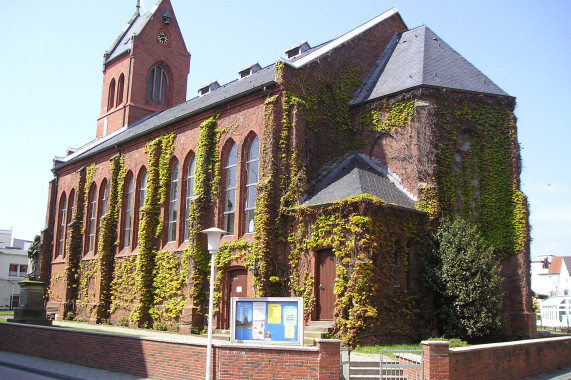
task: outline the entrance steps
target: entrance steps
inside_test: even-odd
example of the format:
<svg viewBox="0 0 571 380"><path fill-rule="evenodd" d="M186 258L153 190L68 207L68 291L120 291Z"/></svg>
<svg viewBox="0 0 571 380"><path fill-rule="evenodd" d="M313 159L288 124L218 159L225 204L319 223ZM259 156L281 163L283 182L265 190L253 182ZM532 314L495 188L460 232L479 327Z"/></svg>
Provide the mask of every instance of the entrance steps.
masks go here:
<svg viewBox="0 0 571 380"><path fill-rule="evenodd" d="M333 324L333 321L310 321L308 325L304 327L304 345L309 346L313 346L315 343L315 339L319 339L326 338Z"/></svg>

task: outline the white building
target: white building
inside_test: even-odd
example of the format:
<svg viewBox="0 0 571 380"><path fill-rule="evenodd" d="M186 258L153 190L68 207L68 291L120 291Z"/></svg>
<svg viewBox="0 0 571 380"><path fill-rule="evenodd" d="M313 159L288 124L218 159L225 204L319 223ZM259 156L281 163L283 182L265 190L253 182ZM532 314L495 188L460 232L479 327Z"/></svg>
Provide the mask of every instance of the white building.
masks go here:
<svg viewBox="0 0 571 380"><path fill-rule="evenodd" d="M27 250L10 248L0 248L0 309L11 309L18 306L20 291L18 284L18 282L23 280L26 277L28 268L28 259Z"/></svg>
<svg viewBox="0 0 571 380"><path fill-rule="evenodd" d="M538 294L543 294L549 296L549 298L541 301L541 322L544 327L568 328L571 324L571 298L570 294L571 286L571 256L543 256L538 258L539 260L532 262L532 289Z"/></svg>

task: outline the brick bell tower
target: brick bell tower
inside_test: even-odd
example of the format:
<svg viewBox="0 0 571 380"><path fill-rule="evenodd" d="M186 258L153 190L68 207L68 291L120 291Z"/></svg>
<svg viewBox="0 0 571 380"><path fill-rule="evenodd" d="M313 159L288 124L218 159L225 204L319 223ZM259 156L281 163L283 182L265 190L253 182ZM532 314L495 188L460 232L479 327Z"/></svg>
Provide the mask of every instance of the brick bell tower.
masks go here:
<svg viewBox="0 0 571 380"><path fill-rule="evenodd" d="M104 54L103 73L103 83L100 115L97 121L96 138L103 137L121 128L132 124L153 113L165 110L186 100L187 80L190 64L190 54L187 50L170 0L159 0L149 13L140 16L139 0L134 15L108 51Z"/></svg>

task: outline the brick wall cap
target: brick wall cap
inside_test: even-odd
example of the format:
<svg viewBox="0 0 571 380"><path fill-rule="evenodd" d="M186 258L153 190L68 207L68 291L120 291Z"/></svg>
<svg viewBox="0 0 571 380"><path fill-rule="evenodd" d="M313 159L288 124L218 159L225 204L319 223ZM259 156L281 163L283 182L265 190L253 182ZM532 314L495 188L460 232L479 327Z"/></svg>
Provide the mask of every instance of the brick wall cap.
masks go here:
<svg viewBox="0 0 571 380"><path fill-rule="evenodd" d="M421 342L422 345L435 346L445 346L443 345L449 346L451 342L447 341L430 341L426 340Z"/></svg>
<svg viewBox="0 0 571 380"><path fill-rule="evenodd" d="M315 342L318 343L341 343L341 340L337 339L315 339Z"/></svg>
<svg viewBox="0 0 571 380"><path fill-rule="evenodd" d="M489 349L507 347L511 347L520 345L541 344L552 343L558 341L566 340L571 344L571 337L566 336L564 337L555 337L547 338L531 339L515 341L484 344L471 346L454 348L449 350L453 352L458 352L475 351Z"/></svg>

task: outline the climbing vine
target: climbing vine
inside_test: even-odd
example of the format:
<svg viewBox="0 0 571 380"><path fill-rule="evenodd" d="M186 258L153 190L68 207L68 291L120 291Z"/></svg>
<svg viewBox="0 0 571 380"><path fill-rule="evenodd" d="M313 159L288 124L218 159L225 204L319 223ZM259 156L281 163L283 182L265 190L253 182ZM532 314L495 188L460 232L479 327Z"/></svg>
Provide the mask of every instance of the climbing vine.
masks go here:
<svg viewBox="0 0 571 380"><path fill-rule="evenodd" d="M145 203L141 210L138 238L138 257L136 271L136 287L139 297L130 316L131 322L142 324L151 320L151 312L154 305L153 270L157 251L156 240L161 234L163 225L160 215L160 208L166 199L167 184L170 178L170 163L172 155L175 133L171 132L163 135L147 144L144 149L148 156L148 164Z"/></svg>
<svg viewBox="0 0 571 380"><path fill-rule="evenodd" d="M306 207L295 209L296 222L289 239L292 246L289 257L290 263L290 280L295 295L304 297L305 311L308 315L315 307L315 297L311 295L314 288L314 277L310 270L310 260L308 253L331 248L336 257L336 278L333 290L336 295L334 333L348 345L355 346L367 337L367 332L386 325L386 311L391 309L390 302L401 307L393 307L394 311L389 314L393 325L401 326L402 315L408 315L407 321L416 315L410 304L416 300L405 291L395 293L392 288L393 278L386 273L392 273L393 254L397 251L404 268L407 264L407 249L403 242L407 241L416 242L420 228L426 222L420 214L398 214L392 207L375 197L364 195L339 201L328 207L312 209ZM407 311L403 312L401 299L408 300ZM395 333L406 334L405 328L401 328ZM405 273L403 272L399 281L404 279Z"/></svg>
<svg viewBox="0 0 571 380"><path fill-rule="evenodd" d="M459 215L476 222L485 241L492 246L502 259L522 251L528 238L527 211L527 200L519 188L519 148L515 134L515 125L512 113L504 107L441 99L438 104L438 127L440 135L435 179L438 193L438 205L443 217Z"/></svg>
<svg viewBox="0 0 571 380"><path fill-rule="evenodd" d="M124 178L126 173L126 169L124 165L124 158L122 154L118 154L111 159L110 164L110 168L111 176L109 184L109 196L106 214L100 217L98 237L98 246L97 250L99 258L99 266L101 270L100 277L100 290L99 299L97 307L97 317L99 321L108 319L111 300L111 284L116 246L118 217L122 198Z"/></svg>
<svg viewBox="0 0 571 380"><path fill-rule="evenodd" d="M207 275L209 271L210 255L204 246L200 234L204 228L204 218L218 193L218 187L220 179L220 168L219 157L217 149L221 134L225 131L216 129L216 122L218 114L201 123L200 132L196 157L194 187L195 198L191 204L189 215L189 246L183 253L183 263L186 267L186 273L190 273L191 288L190 295L198 313L204 315L204 310Z"/></svg>

